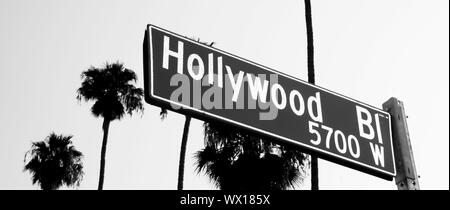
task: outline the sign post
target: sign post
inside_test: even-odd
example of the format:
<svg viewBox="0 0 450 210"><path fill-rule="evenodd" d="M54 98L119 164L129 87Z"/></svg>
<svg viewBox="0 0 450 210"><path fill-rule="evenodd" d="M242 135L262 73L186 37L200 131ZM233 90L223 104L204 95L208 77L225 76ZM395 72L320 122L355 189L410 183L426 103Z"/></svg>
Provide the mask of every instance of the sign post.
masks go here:
<svg viewBox="0 0 450 210"><path fill-rule="evenodd" d="M395 178L396 184L399 190L420 190L418 176L416 171L410 139L406 118L404 107L402 102L395 98L391 98L383 104L383 109L389 112L391 116L392 122L392 126L394 147L394 151L396 163L396 168L397 174Z"/></svg>
<svg viewBox="0 0 450 210"><path fill-rule="evenodd" d="M296 145L303 151L333 162L389 180L396 175L391 130L390 114L382 110L318 86L309 83L237 56L191 40L187 38L152 25L148 25L145 35L143 48L144 60L144 81L145 99L148 103L199 119L230 124L250 132L257 136L275 141L279 143Z"/></svg>

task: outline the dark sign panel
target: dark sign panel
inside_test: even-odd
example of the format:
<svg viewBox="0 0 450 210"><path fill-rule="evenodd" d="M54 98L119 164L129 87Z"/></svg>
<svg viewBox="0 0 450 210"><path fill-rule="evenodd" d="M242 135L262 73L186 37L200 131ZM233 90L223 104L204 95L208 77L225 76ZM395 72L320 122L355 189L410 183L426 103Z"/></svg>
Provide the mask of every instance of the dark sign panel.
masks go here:
<svg viewBox="0 0 450 210"><path fill-rule="evenodd" d="M306 152L315 154L322 158L386 179L391 179L395 174L391 134L390 115L384 111L298 79L258 64L157 27L148 24L143 48L144 56L145 98L148 103L163 107L204 120L214 120L238 126L263 137L286 143L297 145Z"/></svg>

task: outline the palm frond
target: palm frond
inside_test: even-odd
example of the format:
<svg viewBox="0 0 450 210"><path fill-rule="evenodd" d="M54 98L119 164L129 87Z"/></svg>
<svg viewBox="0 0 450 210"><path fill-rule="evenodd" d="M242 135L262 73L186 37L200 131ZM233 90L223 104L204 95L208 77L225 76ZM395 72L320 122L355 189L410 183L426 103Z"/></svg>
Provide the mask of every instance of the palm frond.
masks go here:
<svg viewBox="0 0 450 210"><path fill-rule="evenodd" d="M160 115L160 119L163 120L167 117L168 114L167 109L163 108L161 108Z"/></svg>
<svg viewBox="0 0 450 210"><path fill-rule="evenodd" d="M212 122L204 122L204 134L205 148L195 154L197 169L197 173L204 172L217 187L223 190L280 190L292 188L303 182L305 167L308 163L308 157L297 149L290 146L276 144L271 141L254 137L249 133L233 126L214 123Z"/></svg>
<svg viewBox="0 0 450 210"><path fill-rule="evenodd" d="M73 146L71 140L73 136L69 135L67 136L51 133L44 141L34 142L33 141L31 150L27 152L25 158L29 156L30 159L25 161L24 171L29 171L32 176L32 183L37 184L44 190L56 189L63 185L72 186L74 185L78 186L83 177L82 153Z"/></svg>
<svg viewBox="0 0 450 210"><path fill-rule="evenodd" d="M125 113L131 114L135 111L143 113L144 107L142 102L143 92L142 88L137 88L131 83L135 83L137 79L135 72L130 69L124 68L123 64L119 62L111 63L107 62L103 68L90 67L88 70L84 71L81 75L82 82L81 87L77 89L77 101L94 101L94 104L91 109L92 114L97 117L107 117L112 120L121 119Z"/></svg>

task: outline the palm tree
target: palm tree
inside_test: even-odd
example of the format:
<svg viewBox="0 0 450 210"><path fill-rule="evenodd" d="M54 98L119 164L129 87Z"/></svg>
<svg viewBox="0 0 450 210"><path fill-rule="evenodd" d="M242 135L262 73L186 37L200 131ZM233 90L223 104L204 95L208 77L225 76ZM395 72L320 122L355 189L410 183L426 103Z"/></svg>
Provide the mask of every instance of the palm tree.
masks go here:
<svg viewBox="0 0 450 210"><path fill-rule="evenodd" d="M184 176L184 172L185 158L187 143L189 130L191 119L191 117L186 115L185 118L184 128L183 130L181 146L180 151L179 167L178 174L177 190L183 190ZM167 116L168 113L166 108L161 108L160 116L161 120L164 120Z"/></svg>
<svg viewBox="0 0 450 210"><path fill-rule="evenodd" d="M290 188L294 188L297 183L303 183L304 171L309 165L307 157L296 148L292 148L286 145L279 145L263 139L258 138L247 132L230 125L219 124L210 122L204 122L205 144L205 148L196 153L197 165L197 173L205 172L217 187L223 190L282 190Z"/></svg>
<svg viewBox="0 0 450 210"><path fill-rule="evenodd" d="M183 190L184 178L184 171L185 159L186 149L191 118L190 116L186 115L185 118L184 128L183 130L181 146L180 153L179 165L178 176L178 180L177 189L179 190ZM161 108L160 117L162 120L166 118L167 114L167 109L163 108ZM216 42L212 42L209 44L200 41L200 39L197 39L196 41L203 44L208 45L212 47L215 43ZM195 39L190 38L194 41Z"/></svg>
<svg viewBox="0 0 450 210"><path fill-rule="evenodd" d="M181 146L180 153L179 167L178 176L178 182L177 189L179 190L183 190L184 176L184 171L185 159L186 149L188 137L189 130L191 119L191 117L186 115L185 118L184 128L183 130Z"/></svg>
<svg viewBox="0 0 450 210"><path fill-rule="evenodd" d="M305 16L307 32L307 49L308 71L308 82L312 84L315 84L314 64L314 52L313 39L312 18L311 5L310 0L304 0L305 8ZM316 156L311 156L311 189L313 190L317 190L319 189L318 182L318 160Z"/></svg>
<svg viewBox="0 0 450 210"><path fill-rule="evenodd" d="M120 120L126 112L131 116L133 112L138 111L142 113L144 109L142 102L143 90L134 86L131 82L136 82L137 76L132 70L124 68L122 63L117 62L112 64L106 63L104 68L91 67L81 74L82 82L81 86L77 91L77 98L80 102L83 98L86 101L94 101L91 111L95 117L103 117L103 123L102 127L103 131L103 138L101 152L98 190L103 190L105 163L106 147L110 122L114 120Z"/></svg>
<svg viewBox="0 0 450 210"><path fill-rule="evenodd" d="M83 177L82 153L76 149L72 144L72 136L55 135L55 133L51 133L44 141L34 142L32 144L32 148L25 155L25 164L24 171L29 171L32 175L32 183L40 186L42 190L55 190L63 185L70 186L79 186L80 183ZM27 161L27 156L30 159Z"/></svg>

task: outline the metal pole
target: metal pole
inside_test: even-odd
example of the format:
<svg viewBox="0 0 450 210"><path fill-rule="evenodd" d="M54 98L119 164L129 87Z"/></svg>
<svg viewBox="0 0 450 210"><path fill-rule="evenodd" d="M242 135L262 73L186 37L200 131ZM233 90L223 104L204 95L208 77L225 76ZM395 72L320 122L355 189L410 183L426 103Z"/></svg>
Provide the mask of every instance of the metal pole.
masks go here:
<svg viewBox="0 0 450 210"><path fill-rule="evenodd" d="M394 154L395 158L396 170L397 173L395 179L398 190L419 190L420 188L414 160L406 118L404 107L403 103L396 98L392 97L387 101L383 105L383 109L388 112L391 116L391 122Z"/></svg>

